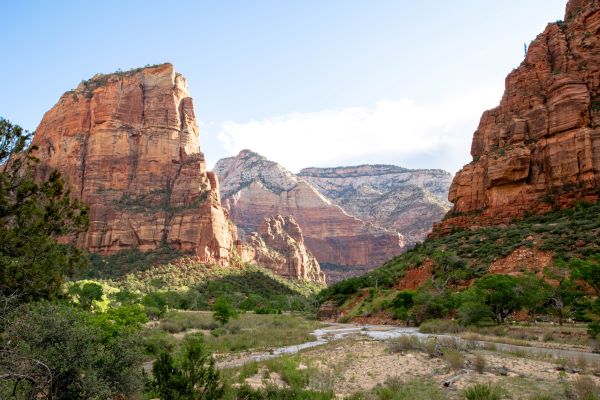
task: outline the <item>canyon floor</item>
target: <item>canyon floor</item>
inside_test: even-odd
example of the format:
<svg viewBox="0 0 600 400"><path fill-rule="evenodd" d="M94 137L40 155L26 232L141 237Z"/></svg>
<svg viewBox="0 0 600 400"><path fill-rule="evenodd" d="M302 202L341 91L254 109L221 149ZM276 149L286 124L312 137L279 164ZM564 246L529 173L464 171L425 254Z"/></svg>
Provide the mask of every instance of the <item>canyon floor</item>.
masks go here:
<svg viewBox="0 0 600 400"><path fill-rule="evenodd" d="M505 349L501 343L516 343L514 338L486 336L486 346L478 347L475 341L482 338L463 334L460 338L443 335L426 336L417 332L412 335L384 339L391 332L407 328L365 326L345 324L325 325L298 315L259 315L248 313L222 327L211 326L211 312L178 312L148 329L167 333L176 344L188 334L203 335L214 352L217 363L223 375L233 386L248 385L254 388L273 386L299 388L335 394L335 398L369 399L464 399L468 389L480 384L484 384L504 399L583 399L587 393L598 394L600 386L600 356L591 352L581 344L569 344L557 334L537 345L532 337L518 343L517 348ZM535 354L524 350L532 347L574 351L570 356ZM576 339L580 326L567 326L554 329ZM286 354L293 346L302 343L311 344L293 354ZM519 330L537 332L539 327L523 327ZM316 328L317 338L309 334ZM152 364L150 360L146 365L148 370Z"/></svg>

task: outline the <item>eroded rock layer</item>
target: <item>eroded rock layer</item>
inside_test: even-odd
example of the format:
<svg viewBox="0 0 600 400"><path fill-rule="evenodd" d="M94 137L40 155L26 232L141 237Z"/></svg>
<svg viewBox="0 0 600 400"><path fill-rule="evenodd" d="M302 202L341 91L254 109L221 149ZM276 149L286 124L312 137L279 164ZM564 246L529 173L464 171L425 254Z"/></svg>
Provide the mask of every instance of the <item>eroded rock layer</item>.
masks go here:
<svg viewBox="0 0 600 400"><path fill-rule="evenodd" d="M320 193L309 183L299 178L279 165L249 150L244 150L236 156L220 160L213 169L220 178L223 203L230 211L230 215L240 230L246 233L257 231L264 218L279 215L291 215L299 224L303 233L306 246L314 255L321 264L325 263L340 266L347 266L350 274L352 266L377 266L394 256L400 254L405 246L404 238L396 232L373 225L347 213Z"/></svg>
<svg viewBox="0 0 600 400"><path fill-rule="evenodd" d="M135 247L145 252L165 243L180 249L192 251L205 260L228 263L235 233L226 212L221 206L216 175L206 171L204 157L199 148L199 135L192 102L185 79L175 71L171 63L127 72L96 76L63 95L55 106L46 113L36 132L33 142L39 149L36 154L40 161L40 174L47 174L52 168L61 171L72 188L72 192L90 206L91 225L89 231L78 240L81 246L93 252L110 253Z"/></svg>
<svg viewBox="0 0 600 400"><path fill-rule="evenodd" d="M570 0L567 6L565 20L550 24L529 46L525 59L519 67L511 72L506 79L506 88L499 106L484 113L479 126L473 137L471 152L473 160L455 176L448 198L455 204L446 221L440 227L442 231L454 225L506 222L527 212L543 212L555 207L569 206L577 199L597 200L600 183L600 3L596 0Z"/></svg>
<svg viewBox="0 0 600 400"><path fill-rule="evenodd" d="M302 231L294 218L289 216L284 217L278 216L264 219L257 232L252 232L244 245L244 260L255 262L272 270L277 274L289 278L310 281L321 284L325 284L325 274L321 272L319 263L305 246Z"/></svg>
<svg viewBox="0 0 600 400"><path fill-rule="evenodd" d="M421 241L430 233L433 224L440 221L450 208L450 203L446 200L452 177L447 171L430 169L413 170L391 165L363 165L359 166L331 168L305 168L297 175L310 183L322 193L350 214L373 224L395 230L403 235L410 245Z"/></svg>

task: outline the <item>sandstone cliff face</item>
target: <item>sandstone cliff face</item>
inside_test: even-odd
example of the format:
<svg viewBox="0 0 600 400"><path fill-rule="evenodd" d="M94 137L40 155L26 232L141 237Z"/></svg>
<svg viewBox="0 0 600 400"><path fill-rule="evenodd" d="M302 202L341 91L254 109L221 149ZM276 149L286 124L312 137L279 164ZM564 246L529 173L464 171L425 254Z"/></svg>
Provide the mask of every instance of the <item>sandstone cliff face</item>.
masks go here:
<svg viewBox="0 0 600 400"><path fill-rule="evenodd" d="M221 182L221 193L224 205L229 209L232 219L241 230L246 233L257 231L264 218L279 215L292 215L302 229L306 246L321 263L334 264L338 266L347 266L350 274L353 266L367 266L374 267L402 252L405 246L404 238L396 232L381 228L350 215L329 200L315 189L311 184L297 177L277 164L251 151L244 150L235 157L219 160L214 169Z"/></svg>
<svg viewBox="0 0 600 400"><path fill-rule="evenodd" d="M65 93L54 107L46 113L36 132L33 143L40 147L36 155L41 161L39 174L46 174L52 169L60 170L72 188L72 192L90 206L91 225L89 231L78 240L81 246L93 252L110 253L135 247L143 251L154 249L163 242L180 249L193 251L204 260L227 264L235 235L225 210L221 206L216 175L206 171L204 157L199 148L199 135L192 103L185 80L169 63L157 66L108 75L98 75L80 84L75 90Z"/></svg>
<svg viewBox="0 0 600 400"><path fill-rule="evenodd" d="M430 232L433 224L441 220L450 208L450 204L446 199L452 178L451 174L442 170L412 170L390 165L363 165L354 167L324 168L309 168L301 170L298 176L310 183L322 193L350 214L370 223L400 232L410 244L422 241Z"/></svg>
<svg viewBox="0 0 600 400"><path fill-rule="evenodd" d="M455 204L448 218L442 225L442 230L454 225L504 222L528 212L542 212L557 206L567 206L577 199L597 199L600 181L600 3L595 0L572 0L567 4L565 21L550 24L530 45L524 62L506 77L506 89L499 106L484 113L479 126L473 137L471 153L474 159L457 174L450 189L449 199Z"/></svg>
<svg viewBox="0 0 600 400"><path fill-rule="evenodd" d="M304 244L302 231L296 221L290 216L283 217L279 216L264 219L257 232L252 232L244 245L244 253L243 258L248 261L253 261L272 270L276 274L289 278L310 281L321 284L325 284L325 275L320 269L320 265Z"/></svg>

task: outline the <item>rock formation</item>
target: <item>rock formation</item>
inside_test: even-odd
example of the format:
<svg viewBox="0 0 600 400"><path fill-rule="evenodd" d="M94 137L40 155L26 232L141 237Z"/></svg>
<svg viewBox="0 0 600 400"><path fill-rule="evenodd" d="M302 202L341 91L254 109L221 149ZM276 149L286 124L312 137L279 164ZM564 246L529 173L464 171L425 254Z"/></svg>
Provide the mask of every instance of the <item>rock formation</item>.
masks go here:
<svg viewBox="0 0 600 400"><path fill-rule="evenodd" d="M390 165L363 165L352 167L326 168L306 168L297 175L310 183L323 194L350 214L375 225L392 229L402 234L410 245L422 241L431 230L433 223L440 221L450 208L450 204L446 199L452 178L451 174L445 171L432 169L412 170Z"/></svg>
<svg viewBox="0 0 600 400"><path fill-rule="evenodd" d="M600 4L597 0L572 0L567 3L565 20L550 24L531 44L521 65L506 77L506 88L499 106L483 113L480 124L473 138L471 152L474 159L455 176L448 198L455 204L452 211L440 227L442 232L455 225L484 224L506 222L527 212L543 212L555 207L569 206L577 199L597 200L600 185Z"/></svg>
<svg viewBox="0 0 600 400"><path fill-rule="evenodd" d="M324 263L347 267L351 275L353 266L367 266L374 267L402 252L405 246L404 238L396 232L375 226L347 213L340 207L331 202L310 184L291 173L279 165L251 151L244 150L235 157L226 158L219 161L214 169L221 182L221 192L223 203L230 211L231 217L242 233L257 231L264 218L279 215L291 215L300 224L306 245L323 267Z"/></svg>
<svg viewBox="0 0 600 400"><path fill-rule="evenodd" d="M89 231L79 239L79 244L88 250L105 254L136 247L143 251L151 250L164 243L193 252L205 260L226 264L229 259L235 235L225 210L221 207L217 179L213 173L206 171L204 157L199 148L199 134L192 103L184 77L175 72L171 63L120 73L96 76L63 95L55 106L46 113L36 132L33 142L39 149L36 154L41 161L39 172L42 176L54 168L60 170L70 185L72 193L90 206L91 225Z"/></svg>
<svg viewBox="0 0 600 400"><path fill-rule="evenodd" d="M309 252L304 244L304 240L301 229L292 216L283 217L279 215L272 218L265 218L261 224L257 232L252 232L244 245L244 260L253 261L272 270L278 275L294 279L310 281L321 284L325 284L325 276L314 256Z"/></svg>

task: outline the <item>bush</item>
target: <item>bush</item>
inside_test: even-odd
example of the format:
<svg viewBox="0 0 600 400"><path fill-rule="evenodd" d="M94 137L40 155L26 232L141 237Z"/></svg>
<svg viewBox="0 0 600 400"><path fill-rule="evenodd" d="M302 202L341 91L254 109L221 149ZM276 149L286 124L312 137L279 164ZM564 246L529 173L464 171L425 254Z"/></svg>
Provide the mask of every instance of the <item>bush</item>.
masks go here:
<svg viewBox="0 0 600 400"><path fill-rule="evenodd" d="M467 400L500 400L501 396L501 392L499 388L493 385L489 384L477 384L464 390L464 395Z"/></svg>
<svg viewBox="0 0 600 400"><path fill-rule="evenodd" d="M167 333L161 330L152 329L146 331L143 337L143 343L145 350L146 354L157 355L165 352L169 353L175 348L176 342L175 338Z"/></svg>
<svg viewBox="0 0 600 400"><path fill-rule="evenodd" d="M422 323L419 328L419 331L425 333L449 333L454 334L459 333L464 331L464 328L455 321L451 320L429 320Z"/></svg>
<svg viewBox="0 0 600 400"><path fill-rule="evenodd" d="M201 337L197 336L187 337L177 363L168 353L161 353L152 368L153 378L152 385L162 400L176 400L180 399L199 400L207 400L220 399L225 391L219 373L216 368L214 358L206 349Z"/></svg>
<svg viewBox="0 0 600 400"><path fill-rule="evenodd" d="M473 325L477 325L484 321L493 319L493 315L492 311L488 305L478 302L470 301L464 303L458 308L457 312L458 318L464 326Z"/></svg>
<svg viewBox="0 0 600 400"><path fill-rule="evenodd" d="M592 400L596 400L600 395L600 389L589 376L583 376L578 378L577 379L573 386L577 394L579 399Z"/></svg>
<svg viewBox="0 0 600 400"><path fill-rule="evenodd" d="M323 392L319 391L307 390L299 388L285 388L271 387L254 389L247 385L241 385L236 392L236 399L245 400L331 400L336 398L332 391L327 391Z"/></svg>
<svg viewBox="0 0 600 400"><path fill-rule="evenodd" d="M465 359L464 355L459 351L451 349L444 349L443 352L445 361L446 361L449 367L456 370L464 368Z"/></svg>
<svg viewBox="0 0 600 400"><path fill-rule="evenodd" d="M141 385L141 376L142 350L135 338L131 329L111 330L109 335L100 325L90 320L88 313L68 305L49 303L36 303L18 308L11 317L4 334L10 346L4 349L11 357L0 368L8 367L8 373L36 374L38 362L45 364L52 375L52 383L51 388L41 385L37 387L18 385L19 391L23 390L35 397L50 390L54 399L88 398L89 394L93 393L99 398L127 397L137 391ZM22 363L25 359L33 362ZM0 391L0 397L9 398L3 395ZM0 371L1 376L6 371Z"/></svg>
<svg viewBox="0 0 600 400"><path fill-rule="evenodd" d="M235 309L231 306L230 302L224 297L219 297L215 302L213 306L213 316L215 320L221 323L221 325L225 325L230 319L237 316Z"/></svg>
<svg viewBox="0 0 600 400"><path fill-rule="evenodd" d="M474 369L480 374L482 374L485 370L487 363L485 357L481 354L477 354L474 360Z"/></svg>
<svg viewBox="0 0 600 400"><path fill-rule="evenodd" d="M400 337L393 339L389 341L388 350L391 353L402 353L406 351L411 350L419 349L422 347L421 343L417 337L413 336L400 336Z"/></svg>

